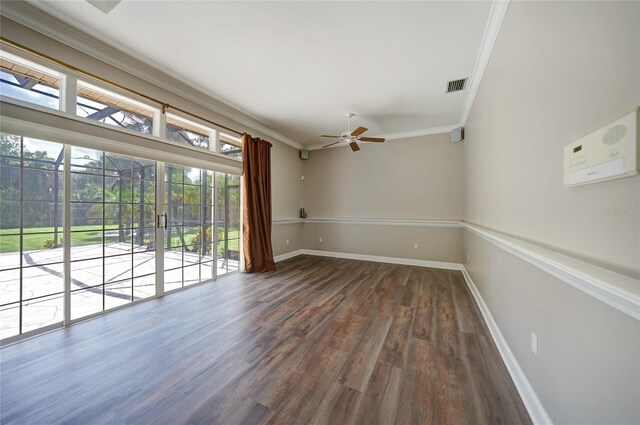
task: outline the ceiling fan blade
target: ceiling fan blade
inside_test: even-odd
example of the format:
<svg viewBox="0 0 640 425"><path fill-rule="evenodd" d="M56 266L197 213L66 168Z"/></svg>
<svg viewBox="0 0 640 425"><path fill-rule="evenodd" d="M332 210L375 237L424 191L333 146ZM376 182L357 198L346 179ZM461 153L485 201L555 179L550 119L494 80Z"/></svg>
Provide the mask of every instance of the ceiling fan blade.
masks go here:
<svg viewBox="0 0 640 425"><path fill-rule="evenodd" d="M360 149L356 142L351 142L349 145L354 152L359 151Z"/></svg>
<svg viewBox="0 0 640 425"><path fill-rule="evenodd" d="M321 135L318 137L333 138L339 138L342 136L328 135Z"/></svg>
<svg viewBox="0 0 640 425"><path fill-rule="evenodd" d="M327 145L323 146L323 148L326 148L332 146L341 142L342 141L337 141L332 143L331 143Z"/></svg>
<svg viewBox="0 0 640 425"><path fill-rule="evenodd" d="M353 131L352 130L351 136L358 136L362 134L368 130L367 128L363 127L358 127L358 128Z"/></svg>
<svg viewBox="0 0 640 425"><path fill-rule="evenodd" d="M386 140L383 138L365 137L361 137L360 136L359 141L370 142L382 143Z"/></svg>

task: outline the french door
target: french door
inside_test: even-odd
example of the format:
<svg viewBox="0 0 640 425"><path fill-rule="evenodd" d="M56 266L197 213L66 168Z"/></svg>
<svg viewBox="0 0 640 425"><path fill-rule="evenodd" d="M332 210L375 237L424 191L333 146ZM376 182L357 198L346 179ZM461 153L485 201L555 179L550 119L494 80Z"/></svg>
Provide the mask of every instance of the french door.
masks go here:
<svg viewBox="0 0 640 425"><path fill-rule="evenodd" d="M23 334L41 331L95 315L128 304L211 279L239 269L240 190L237 176L39 140L2 133L0 141L0 338L5 342L19 338Z"/></svg>

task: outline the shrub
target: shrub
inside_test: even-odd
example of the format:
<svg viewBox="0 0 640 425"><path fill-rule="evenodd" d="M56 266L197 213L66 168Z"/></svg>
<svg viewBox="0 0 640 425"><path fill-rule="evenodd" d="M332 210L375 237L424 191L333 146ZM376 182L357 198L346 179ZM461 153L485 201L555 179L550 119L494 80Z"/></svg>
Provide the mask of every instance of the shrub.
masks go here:
<svg viewBox="0 0 640 425"><path fill-rule="evenodd" d="M51 249L55 247L55 241L52 239L47 239L49 240L45 240L43 244L43 248L47 249ZM58 239L58 247L62 247L63 245L63 241L62 237Z"/></svg>

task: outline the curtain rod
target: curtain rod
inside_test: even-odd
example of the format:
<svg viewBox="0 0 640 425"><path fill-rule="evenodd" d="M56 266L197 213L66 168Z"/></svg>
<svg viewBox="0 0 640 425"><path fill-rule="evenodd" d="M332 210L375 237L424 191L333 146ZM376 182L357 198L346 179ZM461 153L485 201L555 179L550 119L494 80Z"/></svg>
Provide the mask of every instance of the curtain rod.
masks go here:
<svg viewBox="0 0 640 425"><path fill-rule="evenodd" d="M125 91L153 102L161 105L161 110L164 114L169 107L174 110L198 119L239 135L245 134L223 125L167 103L117 83L65 62L11 40L4 37L0 36L0 41L23 51L34 55L69 69L83 75L100 81L101 82Z"/></svg>

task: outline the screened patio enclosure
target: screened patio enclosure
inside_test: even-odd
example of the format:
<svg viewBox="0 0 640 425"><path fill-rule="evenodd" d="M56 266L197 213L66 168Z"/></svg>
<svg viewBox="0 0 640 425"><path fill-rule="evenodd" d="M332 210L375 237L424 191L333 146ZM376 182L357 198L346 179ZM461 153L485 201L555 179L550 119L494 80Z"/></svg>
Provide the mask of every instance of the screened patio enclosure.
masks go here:
<svg viewBox="0 0 640 425"><path fill-rule="evenodd" d="M46 141L1 132L0 137L0 340L63 323L66 314L73 321L169 291L213 279L239 269L240 189L239 176Z"/></svg>

